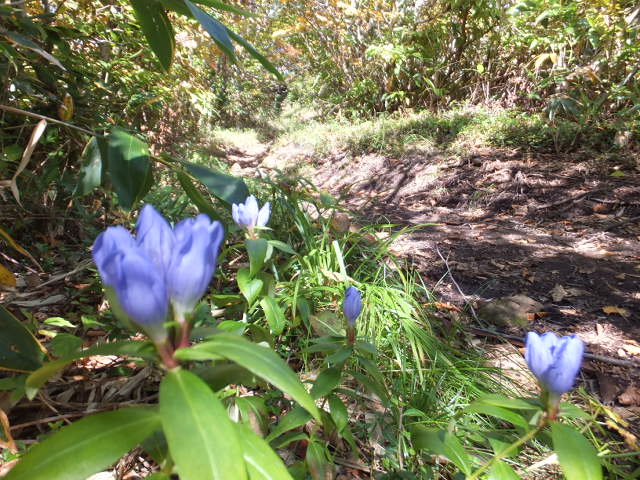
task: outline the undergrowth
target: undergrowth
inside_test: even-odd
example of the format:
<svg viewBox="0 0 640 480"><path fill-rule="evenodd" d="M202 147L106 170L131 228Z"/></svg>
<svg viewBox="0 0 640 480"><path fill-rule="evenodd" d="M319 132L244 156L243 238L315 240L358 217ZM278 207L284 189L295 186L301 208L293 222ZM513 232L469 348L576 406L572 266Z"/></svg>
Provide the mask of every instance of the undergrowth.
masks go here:
<svg viewBox="0 0 640 480"><path fill-rule="evenodd" d="M581 149L604 152L618 149L614 140L619 132L628 131L637 136L639 125L591 121L584 123L574 120L556 118L552 121L543 113L533 113L515 110L462 105L440 112L423 111L419 112L409 111L380 115L374 118L357 120L335 117L328 119L316 116L310 111L298 106L290 106L276 119L271 121L275 148L289 144L305 147L318 157L325 155L334 150L347 150L353 154L377 153L399 155L408 150L428 151L435 148L448 150L454 153L463 153L474 147L516 148L525 151L545 153L565 153ZM228 137L229 133L219 131L220 138Z"/></svg>

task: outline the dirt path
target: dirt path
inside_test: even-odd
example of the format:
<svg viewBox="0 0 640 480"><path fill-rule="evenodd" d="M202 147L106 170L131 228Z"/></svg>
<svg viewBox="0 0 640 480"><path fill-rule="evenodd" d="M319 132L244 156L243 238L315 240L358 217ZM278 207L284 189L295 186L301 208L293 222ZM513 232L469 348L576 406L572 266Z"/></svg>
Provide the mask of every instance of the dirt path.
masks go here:
<svg viewBox="0 0 640 480"><path fill-rule="evenodd" d="M342 198L347 207L359 214L361 223L390 223L417 228L393 245L422 272L425 283L432 286L444 301L464 309L470 301L484 326L520 336L527 330L554 331L564 334L577 333L588 343L588 351L640 367L640 165L623 165L624 176L611 176L621 165L584 154L562 155L524 154L512 151L480 149L463 159L456 159L437 151L408 153L399 158L373 154L354 157L344 150L314 161L313 179L316 186ZM640 404L639 368L622 368L608 363L595 367L594 376L600 380L600 397L608 403L620 402L620 393L638 394L636 400L625 403L633 408ZM231 159L237 174L259 165L265 167L295 163L310 155L295 144L256 156L235 154ZM487 307L515 295L522 295L540 304L517 322L508 314Z"/></svg>

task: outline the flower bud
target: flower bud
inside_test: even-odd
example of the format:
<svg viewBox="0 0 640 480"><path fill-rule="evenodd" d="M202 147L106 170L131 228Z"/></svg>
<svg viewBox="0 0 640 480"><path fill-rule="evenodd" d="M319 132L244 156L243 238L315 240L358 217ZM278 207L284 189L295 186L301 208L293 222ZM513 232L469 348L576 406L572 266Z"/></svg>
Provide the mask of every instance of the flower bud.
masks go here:
<svg viewBox="0 0 640 480"><path fill-rule="evenodd" d="M581 365L584 352L584 343L577 336L573 335L558 338L553 332L548 332L540 336L534 332L529 332L526 337L526 347L525 358L530 369L539 381L543 389L558 396L569 391L573 386Z"/></svg>
<svg viewBox="0 0 640 480"><path fill-rule="evenodd" d="M167 277L167 285L170 299L178 319L183 318L185 313L191 312L208 287L215 270L218 253L224 234L223 228L220 222L211 222L207 215L202 214L193 219L185 219L174 227L175 243Z"/></svg>
<svg viewBox="0 0 640 480"><path fill-rule="evenodd" d="M269 202L265 203L261 209L259 209L258 203L255 197L252 195L246 198L245 203L235 204L232 205L232 217L238 226L251 230L255 227L264 227L268 222L270 215L270 206Z"/></svg>
<svg viewBox="0 0 640 480"><path fill-rule="evenodd" d="M348 321L349 325L354 326L357 318L360 314L362 309L362 302L361 295L358 289L353 286L350 286L345 293L343 305L343 310L344 314Z"/></svg>

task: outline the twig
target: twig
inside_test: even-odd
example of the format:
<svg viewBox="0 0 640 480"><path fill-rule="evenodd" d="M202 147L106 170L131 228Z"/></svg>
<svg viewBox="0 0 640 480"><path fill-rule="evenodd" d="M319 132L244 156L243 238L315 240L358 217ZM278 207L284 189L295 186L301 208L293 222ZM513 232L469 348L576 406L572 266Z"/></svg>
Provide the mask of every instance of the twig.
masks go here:
<svg viewBox="0 0 640 480"><path fill-rule="evenodd" d="M477 335L502 339L507 340L511 343L521 346L525 345L524 340L520 337L482 328L472 327L468 327L468 330ZM584 358L586 359L598 361L618 366L636 368L640 368L640 364L629 360L624 360L596 354L588 353L584 353Z"/></svg>
<svg viewBox="0 0 640 480"><path fill-rule="evenodd" d="M458 284L453 276L448 263L447 259L444 258L439 249L437 244L435 248L437 253L444 263L447 269L447 273L458 291L468 305L474 319L479 322L480 321L474 309L472 304L468 301L466 296Z"/></svg>
<svg viewBox="0 0 640 480"><path fill-rule="evenodd" d="M546 203L532 209L536 211L553 207L561 205L565 203L574 202L579 200L588 195L594 194L603 191L603 189L598 189L589 191L574 195L555 202Z"/></svg>
<svg viewBox="0 0 640 480"><path fill-rule="evenodd" d="M629 218L615 223L606 228L605 231L610 231L630 223L640 220L640 216L636 216L636 217Z"/></svg>
<svg viewBox="0 0 640 480"><path fill-rule="evenodd" d="M334 457L333 460L335 463L354 469L359 470L366 473L371 473L372 469L366 466L353 462L349 460L337 457Z"/></svg>
<svg viewBox="0 0 640 480"><path fill-rule="evenodd" d="M103 135L91 131L66 122L62 121L56 119L20 109L4 105L0 105L0 110L4 110L13 113L23 115L42 120L44 120L78 130L89 135L98 137L102 137Z"/></svg>
<svg viewBox="0 0 640 480"><path fill-rule="evenodd" d="M17 430L45 423L54 422L62 420L66 421L71 418L77 417L104 411L110 410L112 408L101 408L87 411L64 414L48 417L31 421L16 425L11 426L9 430Z"/></svg>

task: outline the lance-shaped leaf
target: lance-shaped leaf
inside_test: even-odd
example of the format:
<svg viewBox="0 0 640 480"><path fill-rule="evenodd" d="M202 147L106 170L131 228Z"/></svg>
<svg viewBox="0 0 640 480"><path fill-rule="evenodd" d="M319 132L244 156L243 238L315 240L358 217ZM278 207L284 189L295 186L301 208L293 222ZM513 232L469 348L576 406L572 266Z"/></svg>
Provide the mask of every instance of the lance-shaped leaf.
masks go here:
<svg viewBox="0 0 640 480"><path fill-rule="evenodd" d="M225 27L228 34L233 40L239 44L252 56L268 71L277 77L279 81L284 81L284 77L270 61L242 37L229 29Z"/></svg>
<svg viewBox="0 0 640 480"><path fill-rule="evenodd" d="M228 204L229 206L234 203L242 203L249 196L249 192L245 183L242 179L211 169L202 166L189 163L185 163L188 172L204 184L207 188L214 196Z"/></svg>
<svg viewBox="0 0 640 480"><path fill-rule="evenodd" d="M175 49L175 41L173 28L160 2L156 0L130 0L133 7L135 15L150 46L156 55L161 65L165 71L169 70L173 60Z"/></svg>
<svg viewBox="0 0 640 480"><path fill-rule="evenodd" d="M206 384L194 373L178 368L169 372L160 384L160 415L169 448L181 480L224 479L232 479L243 480L247 478L242 451L235 428L228 416L226 409L220 400Z"/></svg>
<svg viewBox="0 0 640 480"><path fill-rule="evenodd" d="M255 433L246 425L241 423L236 425L238 434L243 450L243 454L251 480L293 480L281 459L269 445L269 444Z"/></svg>
<svg viewBox="0 0 640 480"><path fill-rule="evenodd" d="M30 399L34 397L40 387L52 376L64 368L74 360L88 357L96 355L123 355L141 357L155 360L156 356L153 347L149 342L143 342L137 341L125 340L123 341L96 345L85 350L74 353L68 356L48 363L39 368L30 375L26 381L26 389L27 395Z"/></svg>
<svg viewBox="0 0 640 480"><path fill-rule="evenodd" d="M148 152L148 146L143 141L121 129L116 128L107 136L108 148L108 170L121 207L126 210L130 209L149 184L149 172L151 168Z"/></svg>
<svg viewBox="0 0 640 480"><path fill-rule="evenodd" d="M227 31L226 27L213 17L198 7L188 0L183 0L193 15L207 32L222 51L235 63L236 59L233 45Z"/></svg>
<svg viewBox="0 0 640 480"><path fill-rule="evenodd" d="M603 478L602 473L602 467L596 451L592 444L580 433L571 427L558 422L552 422L551 427L551 435L553 443L553 449L557 453L559 462L563 472L567 480L600 480Z"/></svg>
<svg viewBox="0 0 640 480"><path fill-rule="evenodd" d="M3 480L83 480L110 465L160 427L160 419L155 409L146 407L130 407L119 410L94 414L63 428L39 444L31 448L28 452Z"/></svg>
<svg viewBox="0 0 640 480"><path fill-rule="evenodd" d="M313 399L305 389L297 376L281 358L272 350L232 334L220 333L206 341L188 348L179 349L175 355L179 360L205 360L218 359L222 357L229 359L242 366L256 375L271 383L284 392L288 394L315 417L319 419L320 415Z"/></svg>

